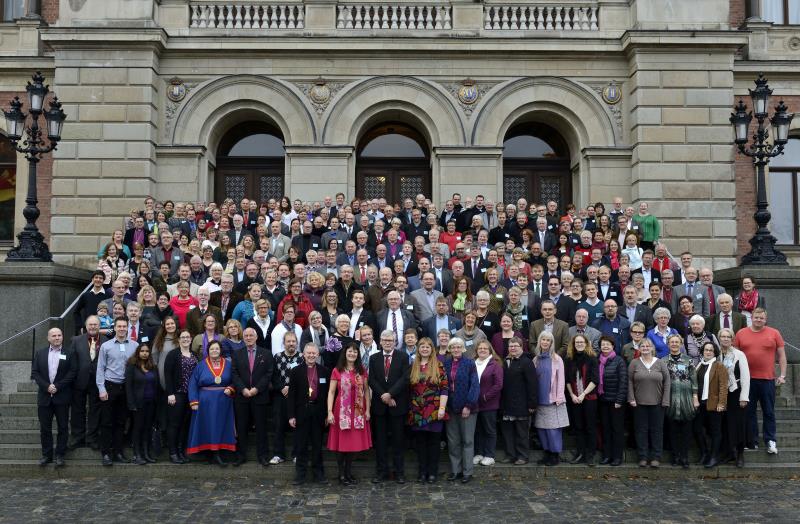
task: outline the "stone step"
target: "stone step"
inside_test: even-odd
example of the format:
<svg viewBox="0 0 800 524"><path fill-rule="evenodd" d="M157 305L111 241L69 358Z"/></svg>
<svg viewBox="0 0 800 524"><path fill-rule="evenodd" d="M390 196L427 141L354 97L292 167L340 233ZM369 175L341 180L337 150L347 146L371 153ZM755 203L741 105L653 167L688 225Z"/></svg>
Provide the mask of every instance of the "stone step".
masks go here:
<svg viewBox="0 0 800 524"><path fill-rule="evenodd" d="M37 417L33 416L4 416L0 418L0 431L5 430L39 430L39 422Z"/></svg>
<svg viewBox="0 0 800 524"><path fill-rule="evenodd" d="M34 406L36 405L38 393L36 392L18 392L8 394L8 398L6 403L13 404L28 404Z"/></svg>
<svg viewBox="0 0 800 524"><path fill-rule="evenodd" d="M240 479L267 480L281 480L286 482L287 488L311 492L316 486L312 483L297 489L290 484L296 472L291 462L265 468L253 462L249 462L237 468L210 466L202 462L182 465L175 465L163 461L145 466L126 464L116 464L112 467L103 467L98 460L77 460L67 457L66 467L56 470L53 466L39 467L36 460L0 460L0 477L13 478L85 478L89 477L130 479L164 478L191 481L202 479L206 482ZM532 480L546 478L593 480L610 478L623 479L635 478L652 480L685 478L708 479L722 478L733 479L781 478L790 479L800 476L800 466L796 464L767 464L747 463L741 469L726 465L709 469L693 466L687 470L666 465L656 469L638 467L634 464L626 463L619 467L599 466L592 468L581 465L562 464L556 467L544 467L531 463L524 466L498 464L488 467L476 466L474 474L477 480ZM374 473L374 464L367 461L355 460L353 471L359 482L357 486L343 489L375 489L367 487ZM448 465L442 461L439 469L440 479L433 489L445 489L452 485L443 479L449 471ZM336 464L334 460L326 460L324 464L326 476L331 482L335 482ZM412 481L416 475L416 464L406 462L407 481Z"/></svg>
<svg viewBox="0 0 800 524"><path fill-rule="evenodd" d="M25 381L18 383L17 388L17 392L36 392L38 389L37 385L32 381Z"/></svg>

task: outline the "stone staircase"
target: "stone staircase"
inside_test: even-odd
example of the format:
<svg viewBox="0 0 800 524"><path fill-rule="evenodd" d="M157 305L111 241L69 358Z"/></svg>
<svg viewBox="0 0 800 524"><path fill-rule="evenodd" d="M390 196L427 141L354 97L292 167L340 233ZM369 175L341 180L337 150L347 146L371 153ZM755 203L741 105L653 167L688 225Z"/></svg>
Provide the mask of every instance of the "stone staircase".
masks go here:
<svg viewBox="0 0 800 524"><path fill-rule="evenodd" d="M0 476L29 477L35 476L54 477L120 476L143 477L193 478L247 476L290 480L294 474L290 462L274 467L264 468L255 463L254 437L250 438L249 462L239 468L208 467L201 463L177 466L169 463L164 450L158 463L146 466L122 465L106 468L101 467L99 453L85 447L67 453L67 468L55 471L52 466L40 469L37 463L41 454L39 440L39 426L36 414L36 386L28 381L17 385L17 392L0 395ZM637 468L635 450L625 449L625 463L618 468L604 467L588 468L584 465L572 466L565 463L552 469L534 465L541 455L541 451L531 451L531 464L524 466L497 465L490 467L476 466L475 474L482 477L527 479L547 476L561 478L629 477L667 478L674 477L724 478L733 477L796 477L800 472L800 397L783 397L776 408L779 452L777 456L767 454L762 446L759 450L745 452L746 466L742 469L727 465L711 469L694 466L688 471L666 465L658 470ZM374 471L374 451L360 453L354 467L360 477L371 477ZM406 473L409 480L416 476L416 457L410 450L407 455ZM335 458L332 453L325 451L327 475L332 476L336 470ZM449 469L446 453L442 452L440 473L447 473ZM572 437L565 437L566 450L571 449ZM690 459L696 461L697 451L693 450ZM569 457L569 452L565 450L562 457ZM502 457L504 452L498 450L498 457ZM291 447L291 435L286 444ZM668 451L664 459L669 460Z"/></svg>

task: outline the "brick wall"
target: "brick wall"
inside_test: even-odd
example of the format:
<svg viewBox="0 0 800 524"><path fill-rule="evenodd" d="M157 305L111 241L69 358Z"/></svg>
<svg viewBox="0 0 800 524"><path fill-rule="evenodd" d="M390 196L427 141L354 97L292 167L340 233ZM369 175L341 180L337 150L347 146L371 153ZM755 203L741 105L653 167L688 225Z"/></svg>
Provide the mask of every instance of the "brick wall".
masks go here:
<svg viewBox="0 0 800 524"><path fill-rule="evenodd" d="M753 236L756 229L756 224L753 218L756 208L756 181L755 170L752 159L736 152L735 161L737 232L737 250L739 259L750 251L749 239ZM795 112L800 111L800 96L781 97L789 108L789 112ZM770 105L770 113L779 99L773 96ZM751 110L751 101L749 97L741 97L746 104ZM751 123L751 135L757 126L755 118Z"/></svg>
<svg viewBox="0 0 800 524"><path fill-rule="evenodd" d="M48 24L52 24L58 20L59 10L59 0L42 0L41 7L42 12L42 16Z"/></svg>
<svg viewBox="0 0 800 524"><path fill-rule="evenodd" d="M735 28L740 26L746 18L746 2L749 0L730 0L730 7L729 18L731 27Z"/></svg>
<svg viewBox="0 0 800 524"><path fill-rule="evenodd" d="M40 231L44 235L45 239L49 241L51 215L52 177L52 154L47 154L37 167L37 190L38 204L41 214L36 223ZM17 95L24 104L23 111L27 109L27 94L22 90L21 92L0 92L0 107L7 109L10 101ZM19 163L16 175L17 185L26 180L28 175L27 164L25 161L22 168ZM15 218L15 230L25 225L25 218L19 213ZM44 123L44 119L40 116L40 125ZM20 198L24 201L25 195ZM49 99L45 107L48 107Z"/></svg>

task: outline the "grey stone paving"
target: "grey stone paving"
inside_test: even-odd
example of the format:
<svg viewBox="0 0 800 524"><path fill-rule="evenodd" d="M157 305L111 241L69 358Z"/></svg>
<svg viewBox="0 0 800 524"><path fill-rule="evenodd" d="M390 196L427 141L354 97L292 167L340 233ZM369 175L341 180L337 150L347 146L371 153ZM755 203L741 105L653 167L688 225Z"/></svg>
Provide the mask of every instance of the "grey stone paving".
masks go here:
<svg viewBox="0 0 800 524"><path fill-rule="evenodd" d="M800 480L567 480L545 479L528 482L477 480L467 486L441 481L433 486L410 483L402 487L392 483L375 486L363 479L356 487L322 486L311 484L297 488L284 481L245 482L237 481L179 481L159 479L99 479L34 480L6 479L0 486L0 522L18 523L51 522L190 522L194 523L243 522L291 522L306 523L343 522L379 524L484 522L508 524L520 522L706 522L710 523L795 522L799 506Z"/></svg>

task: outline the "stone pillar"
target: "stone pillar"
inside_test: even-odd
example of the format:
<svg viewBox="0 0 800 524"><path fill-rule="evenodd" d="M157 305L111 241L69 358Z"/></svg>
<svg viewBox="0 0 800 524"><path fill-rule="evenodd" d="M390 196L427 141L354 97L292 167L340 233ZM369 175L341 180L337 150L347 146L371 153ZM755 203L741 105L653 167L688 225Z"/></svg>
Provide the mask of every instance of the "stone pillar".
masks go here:
<svg viewBox="0 0 800 524"><path fill-rule="evenodd" d="M470 195L483 194L486 198L497 202L502 196L502 147L449 147L441 146L433 148L435 159L433 166L433 194L431 198L433 202L444 202L455 192Z"/></svg>
<svg viewBox="0 0 800 524"><path fill-rule="evenodd" d="M285 194L292 195L317 195L317 199L324 195L333 195L338 192L342 192L349 196L355 194L355 176L349 176L355 169L354 148L348 145L336 146L304 146L286 146L287 166L285 182Z"/></svg>

